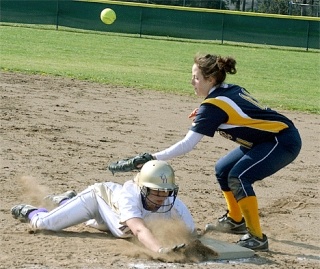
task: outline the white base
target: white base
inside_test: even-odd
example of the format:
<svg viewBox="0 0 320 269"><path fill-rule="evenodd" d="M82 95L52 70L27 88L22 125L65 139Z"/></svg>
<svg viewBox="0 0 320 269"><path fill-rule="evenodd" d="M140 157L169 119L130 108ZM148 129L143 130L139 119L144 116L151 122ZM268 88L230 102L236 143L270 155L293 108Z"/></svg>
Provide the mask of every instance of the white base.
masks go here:
<svg viewBox="0 0 320 269"><path fill-rule="evenodd" d="M215 259L221 259L228 260L232 259L249 258L253 256L254 256L255 252L253 250L243 247L239 246L239 245L222 241L221 241L206 237L204 237L200 238L200 240L204 245L210 248L218 253L218 257Z"/></svg>

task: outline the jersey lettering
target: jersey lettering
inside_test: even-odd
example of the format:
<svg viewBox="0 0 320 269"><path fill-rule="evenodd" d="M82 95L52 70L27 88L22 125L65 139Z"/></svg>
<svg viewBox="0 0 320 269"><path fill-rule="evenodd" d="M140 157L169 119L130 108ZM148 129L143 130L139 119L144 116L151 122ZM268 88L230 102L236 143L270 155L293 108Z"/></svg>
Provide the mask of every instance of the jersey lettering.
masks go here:
<svg viewBox="0 0 320 269"><path fill-rule="evenodd" d="M239 138L236 138L236 141L234 141L241 145L247 148L251 148L253 144L253 143L250 142Z"/></svg>
<svg viewBox="0 0 320 269"><path fill-rule="evenodd" d="M239 94L240 97L246 100L255 106L261 109L262 110L266 110L266 107L263 106L254 98L245 90L242 87L241 91L243 92Z"/></svg>
<svg viewBox="0 0 320 269"><path fill-rule="evenodd" d="M232 136L231 135L226 133L226 132L220 130L218 131L221 136L227 139L232 140Z"/></svg>
<svg viewBox="0 0 320 269"><path fill-rule="evenodd" d="M118 229L124 233L124 234L128 235L133 234L129 227L125 225L122 226Z"/></svg>

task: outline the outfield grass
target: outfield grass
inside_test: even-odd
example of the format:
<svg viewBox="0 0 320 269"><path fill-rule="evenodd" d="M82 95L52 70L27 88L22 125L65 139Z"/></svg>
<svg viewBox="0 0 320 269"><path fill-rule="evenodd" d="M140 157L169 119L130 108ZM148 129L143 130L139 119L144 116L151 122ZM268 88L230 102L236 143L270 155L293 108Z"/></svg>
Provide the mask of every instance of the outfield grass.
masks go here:
<svg viewBox="0 0 320 269"><path fill-rule="evenodd" d="M1 54L0 65L1 70L62 76L108 84L186 94L193 94L193 89L190 84L191 76L191 69L194 54L198 52L212 53L224 56L230 55L237 59L238 74L227 77L227 82L242 85L263 103L274 108L280 109L303 111L319 114L320 72L320 51L309 51L286 49L275 49L270 47L225 45L207 42L182 42L178 40L142 38L131 36L125 36L96 32L83 32L60 30L19 27L8 25L0 25L1 35L0 49Z"/></svg>

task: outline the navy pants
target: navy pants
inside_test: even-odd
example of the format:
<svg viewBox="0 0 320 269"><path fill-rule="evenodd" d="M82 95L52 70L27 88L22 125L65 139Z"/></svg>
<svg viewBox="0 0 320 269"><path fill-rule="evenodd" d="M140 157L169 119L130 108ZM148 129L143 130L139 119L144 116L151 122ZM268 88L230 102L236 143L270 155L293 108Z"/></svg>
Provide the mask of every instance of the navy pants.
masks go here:
<svg viewBox="0 0 320 269"><path fill-rule="evenodd" d="M298 130L293 129L282 132L274 138L274 140L265 142L257 145L250 149L241 146L233 150L217 161L215 168L216 176L222 191L232 191L237 201L248 196L256 196L252 186L255 181L261 180L273 174L289 164L298 156L302 145L300 136Z"/></svg>

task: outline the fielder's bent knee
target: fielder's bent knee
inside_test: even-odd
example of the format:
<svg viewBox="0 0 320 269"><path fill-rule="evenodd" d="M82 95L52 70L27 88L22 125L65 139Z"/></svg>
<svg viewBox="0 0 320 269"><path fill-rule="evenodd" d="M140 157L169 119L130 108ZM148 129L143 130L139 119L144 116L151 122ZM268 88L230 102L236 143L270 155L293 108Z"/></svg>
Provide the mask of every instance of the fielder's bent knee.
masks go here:
<svg viewBox="0 0 320 269"><path fill-rule="evenodd" d="M234 195L235 199L238 201L246 197L247 195L247 194L242 183L241 183L240 179L233 177L229 178L228 179L228 184L230 189Z"/></svg>

